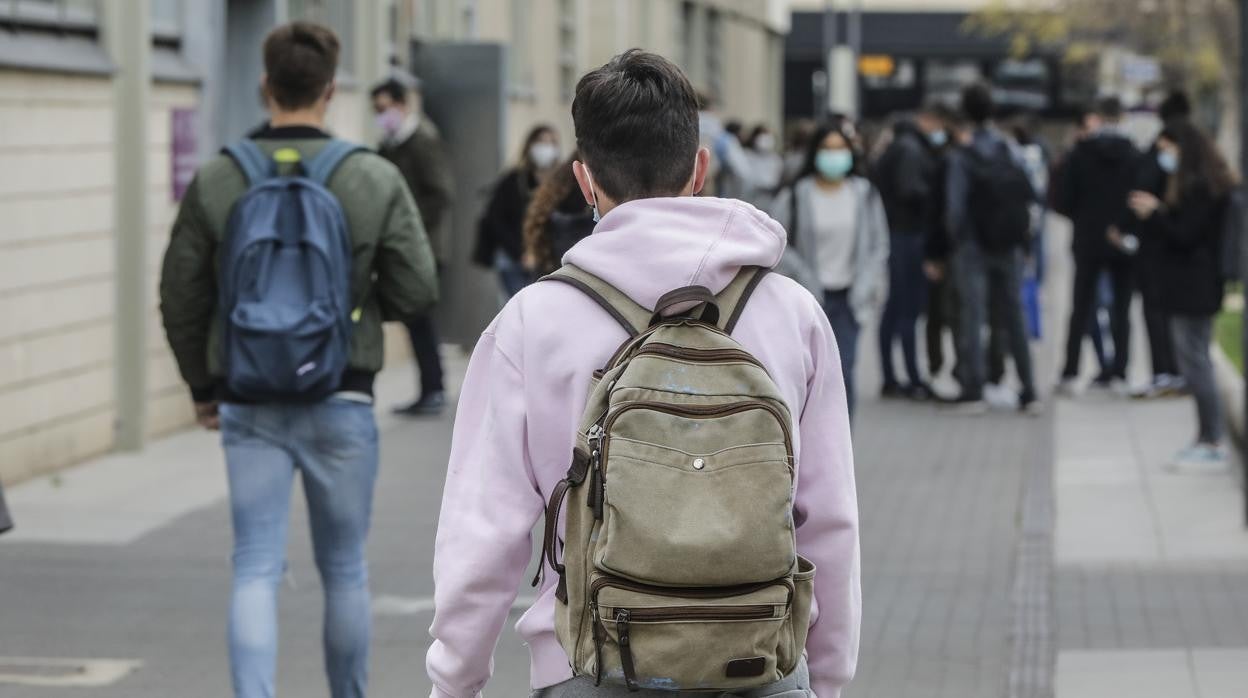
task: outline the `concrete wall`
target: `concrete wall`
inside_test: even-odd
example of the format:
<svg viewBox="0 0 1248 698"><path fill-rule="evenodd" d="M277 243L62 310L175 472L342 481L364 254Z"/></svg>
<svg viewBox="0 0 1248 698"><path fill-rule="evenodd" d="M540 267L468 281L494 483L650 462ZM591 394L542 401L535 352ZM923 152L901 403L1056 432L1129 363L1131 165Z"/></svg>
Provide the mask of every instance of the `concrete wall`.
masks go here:
<svg viewBox="0 0 1248 698"><path fill-rule="evenodd" d="M0 70L0 188L0 294L0 435L0 479L7 482L45 472L112 448L114 413L113 355L114 349L113 137L112 92L108 79L65 76ZM196 104L197 89L157 85L152 91L149 140L151 247L149 282L155 289L159 260L176 207L170 195L170 109ZM159 434L186 424L190 408L160 330L153 291L148 342L148 433Z"/></svg>

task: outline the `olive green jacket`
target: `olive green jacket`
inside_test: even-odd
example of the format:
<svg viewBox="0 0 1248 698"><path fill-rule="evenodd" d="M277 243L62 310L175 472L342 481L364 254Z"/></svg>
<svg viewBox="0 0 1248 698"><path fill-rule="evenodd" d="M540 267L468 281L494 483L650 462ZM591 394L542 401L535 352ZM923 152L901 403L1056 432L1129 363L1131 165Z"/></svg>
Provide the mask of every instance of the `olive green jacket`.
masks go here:
<svg viewBox="0 0 1248 698"><path fill-rule="evenodd" d="M424 313L437 299L437 282L434 258L415 203L402 176L394 166L374 153L355 153L346 158L328 181L328 187L341 203L352 240L352 293L355 306L363 310L352 336L348 372L367 377L363 386L357 381L352 384L371 390L371 376L383 367L383 321L405 321ZM219 256L231 209L248 187L243 173L228 156L220 155L199 169L181 204L164 258L160 284L160 309L167 337L182 376L197 400L210 400L222 374L219 351L218 284ZM295 148L304 160L314 157L327 141L325 135L305 126L269 130L257 136L256 143L268 154L280 148Z"/></svg>

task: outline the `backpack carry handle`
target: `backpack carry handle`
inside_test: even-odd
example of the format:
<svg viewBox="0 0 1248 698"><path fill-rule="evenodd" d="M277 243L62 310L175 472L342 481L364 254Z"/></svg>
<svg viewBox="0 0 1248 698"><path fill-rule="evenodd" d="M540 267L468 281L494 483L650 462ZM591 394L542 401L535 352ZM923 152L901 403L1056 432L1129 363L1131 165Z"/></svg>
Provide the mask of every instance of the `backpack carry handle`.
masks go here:
<svg viewBox="0 0 1248 698"><path fill-rule="evenodd" d="M655 310L650 322L652 326L661 322L671 314L672 309L682 305L688 305L694 307L699 305L703 308L697 319L708 324L717 325L720 317L720 311L716 295L704 286L690 286L671 291L664 295L657 301Z"/></svg>

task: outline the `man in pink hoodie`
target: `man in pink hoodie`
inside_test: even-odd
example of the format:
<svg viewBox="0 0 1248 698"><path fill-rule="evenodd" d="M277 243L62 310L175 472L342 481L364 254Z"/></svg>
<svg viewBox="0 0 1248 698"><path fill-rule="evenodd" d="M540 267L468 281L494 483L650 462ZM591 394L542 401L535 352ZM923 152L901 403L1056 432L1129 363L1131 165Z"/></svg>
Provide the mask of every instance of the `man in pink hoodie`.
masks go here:
<svg viewBox="0 0 1248 698"><path fill-rule="evenodd" d="M493 650L523 580L532 551L531 532L553 487L566 474L593 371L602 367L627 336L616 320L576 288L560 283L537 283L517 294L482 335L470 362L459 405L435 551L435 614L427 666L435 697L471 698L480 695L491 675ZM719 293L746 266L775 267L785 249L786 235L780 225L744 201L696 197L706 177L710 153L698 145L697 102L692 86L676 66L658 56L633 49L580 79L572 109L581 161L573 165L584 196L602 217L593 234L570 250L564 260L603 279L648 309L669 290L699 284ZM861 615L857 503L846 396L834 336L816 298L795 282L772 273L764 278L741 316L733 336L762 362L781 390L795 419L797 479L794 507L799 553L816 564L815 603L807 647L809 685L803 675L746 696L838 696L855 671ZM592 677L572 678L569 660L555 635L555 575L547 575L537 600L516 626L531 650L531 687L541 696L631 695L621 688L593 687ZM521 686L499 686L495 694L513 696L525 692Z"/></svg>

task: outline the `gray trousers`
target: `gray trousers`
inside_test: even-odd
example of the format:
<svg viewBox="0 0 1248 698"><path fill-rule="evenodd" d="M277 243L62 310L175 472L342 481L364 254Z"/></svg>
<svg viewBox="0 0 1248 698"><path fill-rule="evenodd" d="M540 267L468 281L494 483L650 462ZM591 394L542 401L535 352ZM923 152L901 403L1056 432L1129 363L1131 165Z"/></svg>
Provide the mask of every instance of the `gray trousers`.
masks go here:
<svg viewBox="0 0 1248 698"><path fill-rule="evenodd" d="M999 303L1001 327L1008 336L1008 345L1025 394L1031 395L1035 393L1030 349L1021 299L1022 269L1023 263L1021 250L998 254L986 253L977 242L965 241L958 244L954 260L955 283L958 291L961 329L959 336L959 359L964 371L961 377L963 396L976 399L983 398L983 387L987 377L987 366L984 336L990 302Z"/></svg>
<svg viewBox="0 0 1248 698"><path fill-rule="evenodd" d="M705 692L670 692L647 690L630 693L625 686L605 685L595 687L593 677L583 676L577 677L565 682L533 692L530 698L579 698L586 697L673 698L681 696L701 698L807 698L811 696L809 676L806 662L804 658L792 674L782 680L764 687L736 693L727 693L712 695Z"/></svg>
<svg viewBox="0 0 1248 698"><path fill-rule="evenodd" d="M1171 315L1170 325L1176 362L1196 403L1199 426L1199 442L1214 445L1222 440L1223 428L1220 402L1210 354L1213 316Z"/></svg>

